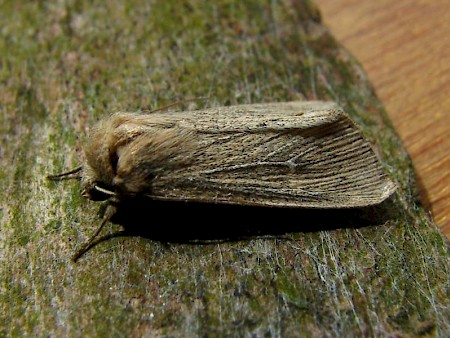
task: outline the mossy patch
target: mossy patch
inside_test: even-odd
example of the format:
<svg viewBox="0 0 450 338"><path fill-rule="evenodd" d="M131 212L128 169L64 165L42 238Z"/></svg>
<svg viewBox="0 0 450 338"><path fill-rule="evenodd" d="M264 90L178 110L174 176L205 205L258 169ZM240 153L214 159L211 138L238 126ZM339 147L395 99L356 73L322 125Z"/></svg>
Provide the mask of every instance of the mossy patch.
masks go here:
<svg viewBox="0 0 450 338"><path fill-rule="evenodd" d="M449 303L449 249L447 241L416 201L413 167L358 62L342 49L320 22L320 15L312 1L209 1L193 0L171 1L76 1L64 2L3 2L0 6L0 189L1 249L0 336L42 335L77 336L81 332L87 336L296 336L382 336L388 334L412 336L446 336L450 332ZM399 184L399 193L382 206L352 213L344 221L331 219L331 226L303 216L273 222L274 232L241 239L213 238L189 243L148 237L120 237L99 243L75 265L69 259L101 222L101 207L82 198L78 181L48 182L44 176L76 167L84 161L83 146L92 123L116 110L149 110L178 100L208 97L181 107L188 108L242 103L315 99L337 101L361 127L364 134L372 141L391 175ZM174 234L189 233L190 224L154 219L150 210L145 226L170 228ZM208 233L217 226L214 215L197 215L210 218ZM259 227L246 221L232 227ZM276 230L289 225L290 232L280 235ZM114 225L104 232L116 233L121 227Z"/></svg>

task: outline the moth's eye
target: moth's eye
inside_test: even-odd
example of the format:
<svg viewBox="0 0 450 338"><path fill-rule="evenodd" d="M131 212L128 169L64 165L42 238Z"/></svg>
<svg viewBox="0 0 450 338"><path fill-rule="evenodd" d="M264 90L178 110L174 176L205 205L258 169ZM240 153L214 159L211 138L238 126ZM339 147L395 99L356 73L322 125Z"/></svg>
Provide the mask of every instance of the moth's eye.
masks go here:
<svg viewBox="0 0 450 338"><path fill-rule="evenodd" d="M118 161L119 157L116 151L111 151L109 155L109 159L111 167L115 175L117 173L117 169Z"/></svg>

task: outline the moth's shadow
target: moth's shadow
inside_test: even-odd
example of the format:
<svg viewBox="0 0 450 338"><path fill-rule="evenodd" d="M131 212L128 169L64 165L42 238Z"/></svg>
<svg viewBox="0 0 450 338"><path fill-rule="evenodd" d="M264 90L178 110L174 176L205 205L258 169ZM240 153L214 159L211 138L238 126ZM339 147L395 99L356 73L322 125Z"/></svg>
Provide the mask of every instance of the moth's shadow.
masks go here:
<svg viewBox="0 0 450 338"><path fill-rule="evenodd" d="M109 221L122 225L125 230L95 238L95 236L74 255L72 259L75 263L83 254L100 243L116 237L123 237L138 236L167 243L206 244L226 242L255 238L277 238L290 233L301 233L344 228L357 228L382 224L388 219L396 217L396 211L390 199L376 206L362 208L344 209L315 209L258 207L234 205L156 201L143 197L137 197L121 202L116 212Z"/></svg>
<svg viewBox="0 0 450 338"><path fill-rule="evenodd" d="M390 207L384 203L374 207L346 209L313 209L260 207L233 205L156 201L142 197L128 200L120 204L115 215L111 218L112 222L122 225L125 229L121 236L138 236L166 242L191 243L209 243L217 241L233 241L248 238L266 236L278 236L282 234L298 232L308 232L351 227L355 228L384 223L389 214Z"/></svg>

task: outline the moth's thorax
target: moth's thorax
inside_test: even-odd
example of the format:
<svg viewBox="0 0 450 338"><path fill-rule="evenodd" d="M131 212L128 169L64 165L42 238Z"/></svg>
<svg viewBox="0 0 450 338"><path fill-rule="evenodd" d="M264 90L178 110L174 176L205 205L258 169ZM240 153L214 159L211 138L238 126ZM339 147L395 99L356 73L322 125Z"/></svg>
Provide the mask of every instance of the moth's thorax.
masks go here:
<svg viewBox="0 0 450 338"><path fill-rule="evenodd" d="M82 183L88 198L92 195L96 195L96 185L120 195L151 193L153 179L162 172L187 164L189 158L186 154L186 150L189 146L193 137L192 132L181 130L173 120L169 123L157 116L150 116L128 113L117 113L97 124L92 130L85 149L86 161Z"/></svg>

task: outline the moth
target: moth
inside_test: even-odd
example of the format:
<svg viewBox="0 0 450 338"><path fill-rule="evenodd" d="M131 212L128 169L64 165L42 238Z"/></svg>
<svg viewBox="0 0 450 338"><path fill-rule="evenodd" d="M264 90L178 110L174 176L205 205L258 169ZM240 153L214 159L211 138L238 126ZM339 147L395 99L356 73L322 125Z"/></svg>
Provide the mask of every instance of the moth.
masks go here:
<svg viewBox="0 0 450 338"><path fill-rule="evenodd" d="M387 174L374 151L359 129L337 104L330 102L308 101L240 105L181 112L154 111L150 114L120 112L100 121L91 131L85 149L86 163L78 169L84 196L95 201L107 201L110 209L106 214L104 224L123 200L132 196L144 196L157 200L216 203L274 207L326 208L349 208L370 206L380 203L391 195L396 189L396 185ZM76 171L49 177L56 180Z"/></svg>

